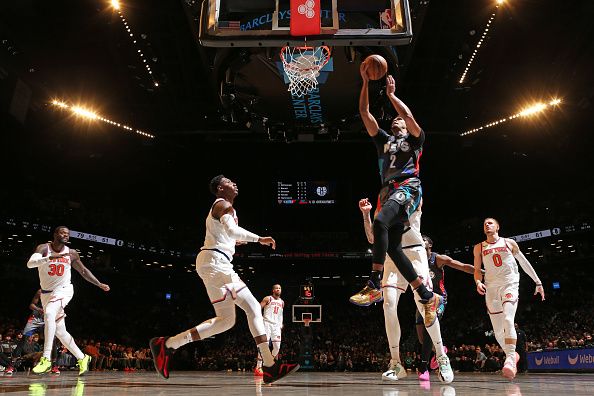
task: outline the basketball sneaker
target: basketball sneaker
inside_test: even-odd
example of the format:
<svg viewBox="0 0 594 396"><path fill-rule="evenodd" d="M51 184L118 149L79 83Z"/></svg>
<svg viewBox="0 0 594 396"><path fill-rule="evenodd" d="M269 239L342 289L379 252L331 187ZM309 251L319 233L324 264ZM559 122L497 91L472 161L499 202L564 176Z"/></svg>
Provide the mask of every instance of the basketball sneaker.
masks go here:
<svg viewBox="0 0 594 396"><path fill-rule="evenodd" d="M372 281L368 281L366 286L360 291L356 294L350 297L349 301L353 304L360 306L368 306L374 303L381 302L383 301L383 297L382 290L376 288Z"/></svg>
<svg viewBox="0 0 594 396"><path fill-rule="evenodd" d="M51 370L51 362L48 358L44 357L41 357L38 363L32 370L33 373L39 375L47 373Z"/></svg>
<svg viewBox="0 0 594 396"><path fill-rule="evenodd" d="M506 378L511 379L515 378L517 372L516 363L518 354L514 352L514 356L508 356L505 360L504 365L502 371L502 375Z"/></svg>
<svg viewBox="0 0 594 396"><path fill-rule="evenodd" d="M263 375L263 370L260 368L255 368L254 371L254 376L259 377L263 377L264 373Z"/></svg>
<svg viewBox="0 0 594 396"><path fill-rule="evenodd" d="M77 361L77 365L79 369L79 376L81 376L85 374L85 373L89 371L89 366L92 359L92 357L88 355L85 354L83 358Z"/></svg>
<svg viewBox="0 0 594 396"><path fill-rule="evenodd" d="M4 375L8 376L12 376L15 370L13 366L7 366L4 371Z"/></svg>
<svg viewBox="0 0 594 396"><path fill-rule="evenodd" d="M400 362L394 360L390 360L390 365L388 370L382 374L382 379L387 380L396 381L407 376L406 370Z"/></svg>
<svg viewBox="0 0 594 396"><path fill-rule="evenodd" d="M430 369L432 370L436 370L438 367L438 365L435 354L431 359L430 364ZM447 353L448 351L447 347L443 345L444 353Z"/></svg>
<svg viewBox="0 0 594 396"><path fill-rule="evenodd" d="M280 361L276 361L273 366L268 367L263 365L263 381L265 384L269 384L278 380L298 370L300 366L299 364L280 363Z"/></svg>
<svg viewBox="0 0 594 396"><path fill-rule="evenodd" d="M57 376L60 375L60 371L58 367L59 366L52 366L51 371L50 369L50 374L53 375Z"/></svg>
<svg viewBox="0 0 594 396"><path fill-rule="evenodd" d="M423 300L419 301L424 305L424 323L425 327L430 327L436 321L438 307L442 304L443 300L443 296L439 295L438 293L434 293L432 298L428 300Z"/></svg>
<svg viewBox="0 0 594 396"><path fill-rule="evenodd" d="M169 379L169 364L171 357L174 353L174 349L166 347L166 340L170 337L155 337L150 340L149 345L153 358L154 365L157 373L165 379Z"/></svg>
<svg viewBox="0 0 594 396"><path fill-rule="evenodd" d="M452 369L450 365L449 359L445 353L437 358L438 365L438 369L437 373L440 380L445 383L451 383L454 378L454 374Z"/></svg>
<svg viewBox="0 0 594 396"><path fill-rule="evenodd" d="M418 379L421 381L430 381L430 375L428 370L425 371L421 373L420 371L418 374Z"/></svg>

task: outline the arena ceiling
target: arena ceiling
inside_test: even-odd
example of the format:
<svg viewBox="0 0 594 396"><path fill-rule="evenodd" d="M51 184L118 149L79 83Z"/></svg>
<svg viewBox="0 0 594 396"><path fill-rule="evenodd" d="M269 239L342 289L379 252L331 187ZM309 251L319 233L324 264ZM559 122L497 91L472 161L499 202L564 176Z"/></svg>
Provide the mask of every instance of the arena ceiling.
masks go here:
<svg viewBox="0 0 594 396"><path fill-rule="evenodd" d="M357 116L358 63L366 53L387 51L383 48L357 48L354 62L350 63L345 48L335 48L335 71L330 75L324 97L326 125L296 126L290 111L291 104L285 91L271 87L270 77L257 60L261 55L250 50L236 50L230 58L241 64L231 87L223 86L213 75L213 48L200 47L196 35L199 2L193 0L171 1L121 1L121 18L108 1L91 0L47 2L27 0L0 4L0 63L9 76L16 76L32 89L29 117L47 111L45 104L53 97L85 104L111 119L118 120L177 144L188 145L205 140L266 140L289 134L289 139L296 139L299 133L310 133L323 140L323 134L336 141L336 131L340 130L339 142L366 139ZM501 6L463 82L459 81L495 7L491 0L447 2L411 0L414 38L410 45L397 47L391 70L397 77L398 91L427 131L454 137L465 131L515 113L526 105L558 96L563 98L565 109L579 114L590 112L594 83L592 73L592 25L588 18L594 11L592 2L583 0L568 4L557 1L509 1ZM380 118L385 102L381 97L381 84L375 84L372 101ZM511 124L489 133L497 135L520 126Z"/></svg>

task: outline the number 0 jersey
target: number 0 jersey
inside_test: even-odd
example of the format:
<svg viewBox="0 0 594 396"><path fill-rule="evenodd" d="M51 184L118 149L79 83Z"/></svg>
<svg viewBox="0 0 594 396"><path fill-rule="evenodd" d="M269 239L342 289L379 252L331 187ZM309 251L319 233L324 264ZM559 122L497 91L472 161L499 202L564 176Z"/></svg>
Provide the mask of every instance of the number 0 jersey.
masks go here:
<svg viewBox="0 0 594 396"><path fill-rule="evenodd" d="M42 265L38 267L39 276L41 289L44 291L52 291L58 288L69 285L71 282L71 259L69 255L66 256L50 260L49 263ZM69 247L65 245L61 252L54 252L49 242L47 245L49 255L53 253L60 254L69 253Z"/></svg>
<svg viewBox="0 0 594 396"><path fill-rule="evenodd" d="M272 296L267 296L268 301L267 305L263 309L263 317L265 322L272 323L281 327L283 323L283 315L284 301L280 298L277 299Z"/></svg>
<svg viewBox="0 0 594 396"><path fill-rule="evenodd" d="M489 287L495 285L502 285L519 282L519 273L517 263L513 256L511 248L502 236L496 242L492 243L485 241L481 242L481 255L483 264L485 271L485 285Z"/></svg>

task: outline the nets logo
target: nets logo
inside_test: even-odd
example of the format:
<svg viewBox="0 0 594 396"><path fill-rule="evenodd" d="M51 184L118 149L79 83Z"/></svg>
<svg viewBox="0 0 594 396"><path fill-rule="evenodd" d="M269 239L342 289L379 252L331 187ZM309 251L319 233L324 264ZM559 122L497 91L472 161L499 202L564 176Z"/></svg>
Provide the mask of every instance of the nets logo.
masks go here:
<svg viewBox="0 0 594 396"><path fill-rule="evenodd" d="M322 197L326 195L328 192L328 188L324 186L320 186L316 188L316 192L318 196Z"/></svg>
<svg viewBox="0 0 594 396"><path fill-rule="evenodd" d="M298 11L300 15L305 15L306 18L310 19L314 18L315 14L314 7L315 4L314 0L307 0L304 4L300 4L298 7Z"/></svg>

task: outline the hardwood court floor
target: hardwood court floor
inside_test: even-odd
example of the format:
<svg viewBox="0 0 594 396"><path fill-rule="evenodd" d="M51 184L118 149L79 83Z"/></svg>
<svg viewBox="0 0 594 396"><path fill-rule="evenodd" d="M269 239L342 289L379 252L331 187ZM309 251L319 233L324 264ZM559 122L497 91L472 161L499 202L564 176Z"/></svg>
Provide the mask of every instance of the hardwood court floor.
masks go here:
<svg viewBox="0 0 594 396"><path fill-rule="evenodd" d="M380 373L312 373L298 372L272 385L264 385L250 373L202 372L187 372L173 371L169 380L163 380L153 372L128 373L114 372L92 372L80 378L73 372L63 372L60 376L54 377L47 376L41 377L19 372L10 377L0 376L0 394L39 396L62 395L74 396L119 395L198 395L221 396L248 395L262 396L275 395L301 395L306 396L323 395L432 396L469 396L494 395L517 396L547 395L562 396L578 395L583 396L594 394L594 374L522 374L511 382L496 374L457 373L454 382L448 385L442 384L433 374L431 382L422 384L413 375L396 382L382 381Z"/></svg>

